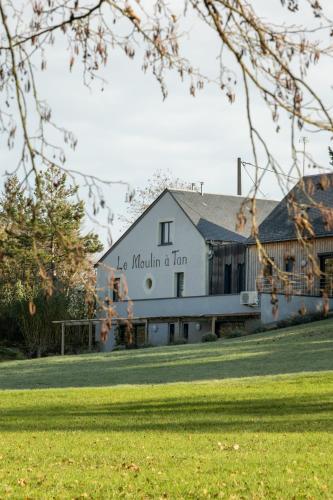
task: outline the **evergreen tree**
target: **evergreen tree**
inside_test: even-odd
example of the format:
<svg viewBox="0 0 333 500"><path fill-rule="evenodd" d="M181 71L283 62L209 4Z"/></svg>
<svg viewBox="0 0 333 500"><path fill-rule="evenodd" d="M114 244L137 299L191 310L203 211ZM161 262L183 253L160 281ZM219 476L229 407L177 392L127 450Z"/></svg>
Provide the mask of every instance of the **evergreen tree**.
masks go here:
<svg viewBox="0 0 333 500"><path fill-rule="evenodd" d="M43 194L42 198L38 197L37 190L33 193L26 192L15 176L7 180L0 202L0 307L3 315L18 318L19 327L31 349L41 352L47 348L51 329L51 320L78 316L84 313L86 293L88 289L92 292L94 275L91 256L102 249L98 236L92 232L81 234L84 220L84 201L77 201L77 187L68 185L66 175L58 169L54 167L39 175L39 189Z"/></svg>

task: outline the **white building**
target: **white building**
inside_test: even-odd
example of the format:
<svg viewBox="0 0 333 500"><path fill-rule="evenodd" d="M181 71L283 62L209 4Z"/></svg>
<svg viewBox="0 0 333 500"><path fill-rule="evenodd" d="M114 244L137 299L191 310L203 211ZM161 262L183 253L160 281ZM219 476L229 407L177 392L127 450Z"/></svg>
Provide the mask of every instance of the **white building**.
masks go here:
<svg viewBox="0 0 333 500"><path fill-rule="evenodd" d="M201 341L203 334L213 331L218 334L226 328L239 327L254 328L260 315L259 307L241 305L239 292L246 290L245 243L251 228L250 202L241 197L198 193L191 191L165 190L143 214L105 254L97 264L97 285L101 303L109 302L120 318L132 317L133 343L138 346L144 344L161 345L175 342L179 338L192 342ZM123 343L125 338L125 325L120 321L115 321L104 349L111 350L116 342ZM276 205L276 201L256 200L256 221L260 224ZM237 215L242 204L246 222L242 230L236 230Z"/></svg>

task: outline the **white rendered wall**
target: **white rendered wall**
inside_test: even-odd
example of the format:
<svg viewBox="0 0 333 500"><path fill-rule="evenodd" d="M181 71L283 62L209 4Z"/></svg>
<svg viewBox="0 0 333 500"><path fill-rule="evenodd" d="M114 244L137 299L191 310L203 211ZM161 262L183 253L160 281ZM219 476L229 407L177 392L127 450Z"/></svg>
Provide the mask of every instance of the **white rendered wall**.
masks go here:
<svg viewBox="0 0 333 500"><path fill-rule="evenodd" d="M129 298L133 300L147 298L163 298L175 296L175 272L184 272L184 296L206 295L208 290L208 269L207 246L203 238L169 193L167 192L153 207L129 232L113 249L98 267L97 276L97 284L101 297L107 293L108 277L112 271L115 277L120 277L126 280ZM172 221L172 245L159 246L159 223L165 221ZM146 283L149 277L152 281L152 288L148 290Z"/></svg>

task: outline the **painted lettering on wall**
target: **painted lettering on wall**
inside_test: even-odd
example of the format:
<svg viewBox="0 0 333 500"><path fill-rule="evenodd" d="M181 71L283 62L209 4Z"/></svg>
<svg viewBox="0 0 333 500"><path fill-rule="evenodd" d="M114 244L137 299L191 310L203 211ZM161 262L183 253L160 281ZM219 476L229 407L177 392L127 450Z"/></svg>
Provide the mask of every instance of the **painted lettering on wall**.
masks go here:
<svg viewBox="0 0 333 500"><path fill-rule="evenodd" d="M174 250L170 254L166 254L164 260L157 257L151 252L149 256L145 256L140 253L133 255L130 263L131 269L145 269L165 267L175 266L179 266L188 264L188 260L187 256L183 256L179 250ZM116 269L126 271L129 267L128 261L124 261L117 255L117 264Z"/></svg>
<svg viewBox="0 0 333 500"><path fill-rule="evenodd" d="M157 268L161 266L161 263L159 258L155 258L151 252L149 258L144 258L139 254L133 255L132 260L132 269L142 269L153 268Z"/></svg>
<svg viewBox="0 0 333 500"><path fill-rule="evenodd" d="M187 264L187 258L186 256L182 256L178 253L181 251L177 250L173 250L175 251L172 251L173 259L173 265L182 265Z"/></svg>

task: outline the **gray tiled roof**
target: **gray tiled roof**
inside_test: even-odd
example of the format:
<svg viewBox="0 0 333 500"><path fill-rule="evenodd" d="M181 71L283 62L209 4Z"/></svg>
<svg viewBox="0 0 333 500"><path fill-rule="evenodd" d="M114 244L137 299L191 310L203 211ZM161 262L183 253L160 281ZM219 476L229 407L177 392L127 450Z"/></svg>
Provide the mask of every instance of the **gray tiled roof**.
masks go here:
<svg viewBox="0 0 333 500"><path fill-rule="evenodd" d="M169 190L172 195L206 240L211 240L231 242L243 242L250 234L252 222L252 217L250 211L251 205L250 201L243 197L204 193L203 196L199 193L191 191ZM278 203L277 201L256 199L257 212L256 217L259 223L265 219ZM237 218L242 202L245 202L244 214L245 214L247 221L242 231L236 230Z"/></svg>
<svg viewBox="0 0 333 500"><path fill-rule="evenodd" d="M333 208L333 174L322 174L304 177L274 209L268 217L263 221L259 227L259 239L263 242L287 240L291 240L296 239L295 224L293 219L294 213L291 201L292 197L296 202L299 209L305 209L316 236L333 236L333 229L325 226L325 222L319 209L314 207L314 203L318 203L327 208ZM249 244L253 241L249 239ZM304 180L304 189L302 186Z"/></svg>

